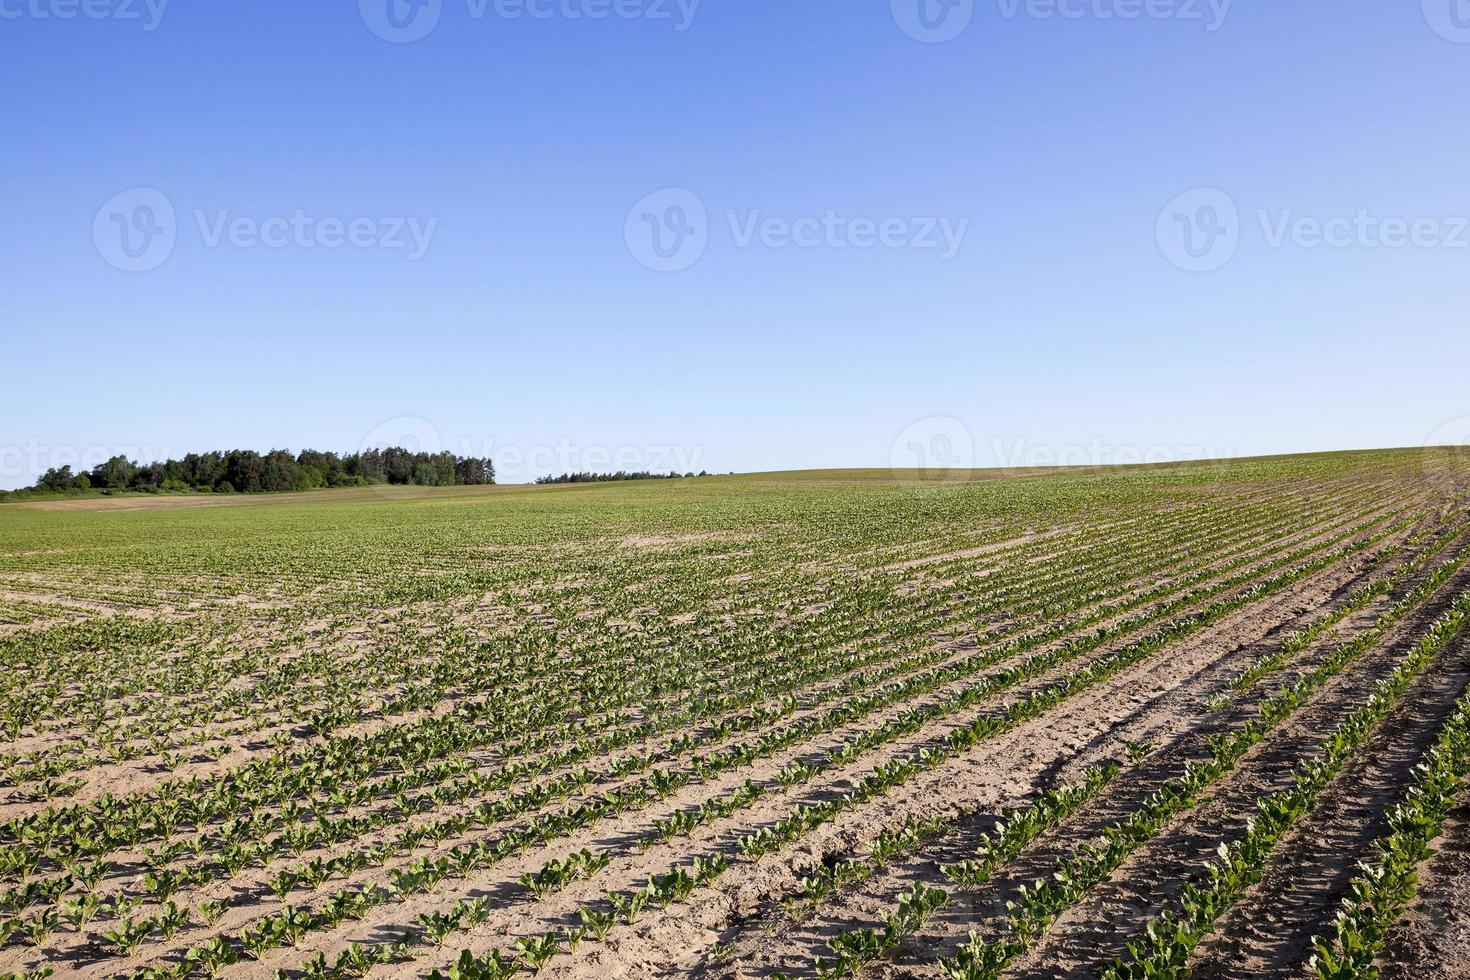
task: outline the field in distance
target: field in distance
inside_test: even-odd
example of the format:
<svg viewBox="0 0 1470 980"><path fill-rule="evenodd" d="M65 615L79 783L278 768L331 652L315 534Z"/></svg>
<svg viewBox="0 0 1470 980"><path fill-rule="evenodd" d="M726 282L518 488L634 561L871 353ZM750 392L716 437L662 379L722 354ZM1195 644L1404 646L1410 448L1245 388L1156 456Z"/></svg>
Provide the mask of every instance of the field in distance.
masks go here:
<svg viewBox="0 0 1470 980"><path fill-rule="evenodd" d="M1450 449L1381 451L1116 469L945 473L823 471L555 487L369 488L281 496L88 499L0 505L0 976L106 978L602 978L1323 976L1468 977L1470 966L1470 452Z"/></svg>

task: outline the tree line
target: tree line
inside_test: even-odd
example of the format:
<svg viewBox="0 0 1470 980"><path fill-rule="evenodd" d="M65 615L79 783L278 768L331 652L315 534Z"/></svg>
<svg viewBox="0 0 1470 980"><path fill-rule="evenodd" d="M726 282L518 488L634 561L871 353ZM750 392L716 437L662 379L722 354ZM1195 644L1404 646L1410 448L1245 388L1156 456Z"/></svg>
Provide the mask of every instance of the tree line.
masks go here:
<svg viewBox="0 0 1470 980"><path fill-rule="evenodd" d="M250 449L191 453L182 458L144 464L117 455L88 471L73 473L71 466L50 469L38 479L34 489L54 491L98 490L164 493L176 492L267 493L382 484L431 486L488 485L495 483L494 466L490 458L460 457L448 452L426 453L395 447L342 454L307 449L295 455L286 449L261 453Z"/></svg>
<svg viewBox="0 0 1470 980"><path fill-rule="evenodd" d="M537 479L536 483L541 485L630 481L637 480L682 479L709 476L709 472L679 474L675 472L665 474L646 471L619 471L615 473L576 472L555 476L545 476Z"/></svg>

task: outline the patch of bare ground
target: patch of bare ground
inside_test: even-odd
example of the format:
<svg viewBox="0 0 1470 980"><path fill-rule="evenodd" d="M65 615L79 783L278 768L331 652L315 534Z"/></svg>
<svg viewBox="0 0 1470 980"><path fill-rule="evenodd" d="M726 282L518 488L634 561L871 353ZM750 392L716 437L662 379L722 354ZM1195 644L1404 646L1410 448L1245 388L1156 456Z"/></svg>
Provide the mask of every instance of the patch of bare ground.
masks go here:
<svg viewBox="0 0 1470 980"><path fill-rule="evenodd" d="M157 765L157 760L150 757L127 763L101 765L85 771L87 785L73 798L72 802L84 802L105 793L129 793L146 790L167 777L167 770ZM273 733L289 731L291 726L256 725L249 738L231 738L232 748L226 756L215 761L192 760L174 771L172 776L199 777L220 773L270 751L267 739ZM366 733L383 724L410 722L433 712L414 711L405 715L381 716L353 725L346 733ZM973 644L940 638L936 642L937 647L953 646L953 653L942 662L948 663L971 652ZM40 801L27 804L8 803L3 808L5 817L28 812L40 806ZM361 630L335 634L339 644L348 639L361 640L366 638ZM1314 532L1305 528L1288 541L1310 538ZM457 697L451 695L447 704L456 703ZM810 692L815 693L826 685L819 685Z"/></svg>
<svg viewBox="0 0 1470 980"><path fill-rule="evenodd" d="M87 786L72 798L72 802L84 802L108 793L122 794L145 791L169 775L158 767L155 759L145 758L129 763L102 765L86 770ZM235 738L229 754L217 760L208 762L191 761L172 773L173 777L205 777L226 771L272 751L268 741L273 733L291 731L292 725L255 725L248 738ZM341 730L337 734L366 734L384 725L409 723L436 712L418 710L406 713L374 717ZM977 648L974 640L937 637L934 649L950 649L950 654L925 669L944 666L973 653ZM843 674L798 692L804 701L816 698L843 680ZM333 631L336 646L340 647L347 641L367 641L371 634L361 626L355 630ZM1271 539L1275 546L1312 540L1315 536L1314 529L1304 529L1289 537ZM0 807L0 817L7 817L36 808L39 802L11 811L11 807ZM460 698L452 694L439 708L451 708ZM297 747L322 740L316 737L296 741ZM791 718L796 721L808 716L811 712L803 709ZM882 717L887 717L902 709L894 708ZM276 631L277 642L285 637ZM895 676L895 681L909 674L905 673ZM1114 622L1119 617L1111 617L1104 622ZM395 611L384 611L385 618ZM643 749L640 743L630 748ZM987 639L983 632L978 638ZM417 612L427 614L426 608Z"/></svg>
<svg viewBox="0 0 1470 980"><path fill-rule="evenodd" d="M925 670L941 669L978 651L980 641L991 641L995 638L985 629L973 638L954 638L950 636L934 636L932 647L936 651L948 651L946 656L925 663ZM798 691L798 695L807 704L815 704L850 676L851 670L817 682ZM1297 544L1316 538L1312 529L1305 529L1287 538L1272 538L1272 545ZM804 708L791 715L785 723L802 720L814 713L813 708ZM888 681L902 680L914 672L906 670L891 677ZM413 713L413 716L393 717L393 721L406 721L416 717L422 717L424 713ZM995 666L1003 667L1024 655L1018 654L1014 657L998 662ZM629 747L629 751L643 751L647 746L643 741ZM353 727L350 732L365 732L370 728L365 724ZM953 689L955 685L951 685L937 691L935 697ZM890 717L902 708L893 708L880 718ZM1169 575L1150 583L1150 588L1160 582L1167 582ZM1102 623L1112 623L1121 617L1108 617ZM190 770L190 774L206 774L208 770ZM759 703L768 706L777 700L771 698ZM727 716L718 716L710 721L716 721ZM1265 543L1263 538L1255 547ZM912 703L902 707L913 707ZM1050 680L1049 676L1041 680Z"/></svg>
<svg viewBox="0 0 1470 980"><path fill-rule="evenodd" d="M265 897L264 882L269 875L263 872L248 872L233 879L228 888L210 886L193 899L232 897L232 913L218 925L222 928L238 928L261 915L279 909L281 902ZM389 872L410 860L411 855L404 855L375 870L371 878L378 883L385 881ZM389 838L398 828L390 829L353 842L353 846L370 845ZM339 853L342 848L314 850L301 855L302 859L327 858ZM84 937L77 937L77 943L62 943L57 950L63 957L77 952L84 943ZM150 948L149 956L166 955L174 946L187 940L182 936L179 942ZM661 811L674 809L690 801L691 793L684 793L669 802ZM423 824L442 814L431 813L409 820L408 826ZM117 860L122 861L125 869L137 861L137 855L117 855ZM511 822L490 829L494 832L480 836L491 837L510 828ZM740 738L734 737L706 746L706 749L719 748ZM615 788L623 782L596 784L596 790L603 791ZM313 896L299 893L291 897L294 903L310 900ZM797 722L811 713L809 709L798 712L789 719ZM740 782L738 778L717 785L716 789L725 789ZM953 656L962 656L971 644L963 643L960 648L953 651ZM458 806L472 806L480 800L472 799L464 802ZM642 749L655 747L641 741L636 747ZM354 726L353 730L366 730L367 725ZM329 886L326 890L341 886L338 882ZM255 749L264 749L262 745L255 745ZM894 708L888 715L900 709ZM199 775L191 770L190 775Z"/></svg>
<svg viewBox="0 0 1470 980"><path fill-rule="evenodd" d="M596 897L600 888L636 886L649 874L666 869L677 856L710 841L728 850L736 834L748 825L776 818L791 804L790 798L777 798L738 821L724 821L670 846L657 845L646 853L621 857L593 883L574 886L552 899L511 910L492 919L491 934L526 934L567 915L577 901ZM647 811L533 851L503 864L474 880L454 885L458 894L487 895L497 899L512 899L521 893L512 883L520 873L537 868L544 859L584 846L627 846L637 835L648 832L653 818L701 802L718 792L729 790L748 777L769 781L775 769L788 760L811 752L813 746L808 744L767 760L754 769L682 791ZM271 954L265 962L272 968L300 960L301 955L320 950L331 954L349 941L377 941L401 934L414 915L444 907L450 896L430 896L415 898L405 905L387 908L370 922L318 937L324 945L305 944L291 953ZM927 731L916 740L897 743L888 751L868 758L863 765L870 765L936 735ZM834 748L845 738L870 726L862 726L822 739L824 749ZM833 772L828 778L842 780L859 766ZM900 709L892 709L868 721L871 726ZM381 880L383 871L376 871L368 880Z"/></svg>
<svg viewBox="0 0 1470 980"><path fill-rule="evenodd" d="M1324 686L1301 709L1252 750L1201 804L1171 821L1155 839L1137 850L1102 887L1058 918L1045 939L1015 966L1017 977L1091 977L1100 966L1126 953L1126 941L1140 935L1148 920L1176 899L1185 882L1198 883L1219 842L1241 836L1257 799L1289 786L1296 764L1315 755L1322 740L1353 707L1362 703L1375 684L1460 591L1470 584L1470 572L1462 571L1436 593L1435 597L1397 625L1382 642ZM1443 656L1408 696L1409 702L1453 689L1461 665Z"/></svg>
<svg viewBox="0 0 1470 980"><path fill-rule="evenodd" d="M1000 552L1021 552L1032 546L1048 543L1064 548L1081 546L1088 540L1103 538L1146 523L1157 524L1198 506L1198 502L1181 502L1160 507L1147 518L1124 517L1108 520L1095 520L1083 525L1073 522L1066 522L1048 527L1009 530L1010 536L956 549L943 539L908 545L903 550L921 552L917 556L874 566L867 571L890 572L924 568L935 565L961 564L970 559L993 555ZM1258 491L1237 496L1230 501L1237 507L1248 507L1272 499L1271 493ZM1028 561L1048 557L1045 552L1019 559Z"/></svg>
<svg viewBox="0 0 1470 980"><path fill-rule="evenodd" d="M953 561L958 561L980 557L996 552L1033 544L1052 539L1069 532L1071 528L1065 527L1043 532L1033 532L1016 537L979 546L918 557L883 566L880 571L900 571Z"/></svg>
<svg viewBox="0 0 1470 980"><path fill-rule="evenodd" d="M620 548L636 550L670 548L688 545L722 542L736 543L751 540L751 535L742 535L729 532L706 532L702 533L671 534L643 533L626 535L617 543Z"/></svg>
<svg viewBox="0 0 1470 980"><path fill-rule="evenodd" d="M552 965L552 976L661 976L697 969L715 942L744 942L749 933L741 925L799 888L799 878L830 856L860 852L879 830L914 816L954 816L959 801L976 810L990 811L1017 802L1048 780L1060 760L1070 772L1111 753L1110 736L1124 730L1141 734L1171 728L1196 712L1195 695L1180 695L1162 714L1129 727L1129 721L1204 672L1214 671L1220 683L1243 664L1253 641L1294 624L1296 611L1315 607L1346 590L1361 572L1337 565L1271 600L1232 615L1190 639L1070 700L1066 706L989 742L972 753L919 778L898 793L847 812L807 836L797 846L753 863L738 860L735 836L785 813L793 800L773 800L743 816L736 826L715 825L696 839L710 838L715 850L737 857L736 865L710 889L636 927L616 930L606 943ZM495 917L490 925L469 936L466 944L479 949L497 942L496 936L535 934L567 921L567 914L581 901L594 900L602 888L631 884L670 865L666 852L656 860L636 862L586 888L574 886L551 902L529 903L520 915ZM929 727L916 738L900 740L864 760L860 772L903 751L934 743L966 716ZM766 936L749 941L749 956L734 956L746 971L777 968L778 960L762 949ZM845 787L845 778L801 797L806 802L827 798ZM681 854L707 853L711 847L685 845Z"/></svg>
<svg viewBox="0 0 1470 980"><path fill-rule="evenodd" d="M28 603L53 607L58 611L87 614L98 617L124 615L140 619L150 619L159 614L157 610L150 607L129 605L122 603L53 594L19 592L12 590L0 591L0 603Z"/></svg>
<svg viewBox="0 0 1470 980"><path fill-rule="evenodd" d="M731 931L737 966L722 971L722 975L759 976L773 969L793 970L825 952L825 944L838 933L876 923L882 912L893 908L898 895L917 881L948 887L938 867L967 858L1000 809L1017 804L1043 787L1078 777L1085 767L1107 759L1121 760L1126 742L1167 743L1195 736L1200 702L1226 685L1233 674L1306 616L1299 608L1307 594L1282 596L1272 607L1222 623L1169 652L1165 663L1150 662L1120 677L1058 718L1045 718L1045 741L1039 748L1029 744L1016 756L1002 755L994 764L1013 770L1020 762L1026 774L1025 791L1018 797L975 794L967 783L956 787L957 826L940 839L889 865L868 881L824 903L798 922L786 923L775 909L763 915L760 932L745 925ZM932 920L914 945L915 958L900 961L911 968L932 958L928 953L964 937L980 898L959 902ZM1349 572L1347 578L1328 585L1332 596L1313 596L1327 606L1357 586L1360 577ZM1114 804L1133 801L1134 790L1112 794ZM1131 772L1124 781L1142 795L1141 785Z"/></svg>
<svg viewBox="0 0 1470 980"><path fill-rule="evenodd" d="M913 814L955 814L979 799L994 804L1014 803L1059 773L1073 774L1090 759L1104 758L1125 737L1168 739L1202 692L1218 688L1220 672L1237 670L1251 655L1234 633L1219 631L1232 617L1209 630L1226 652L1193 642L1179 646L1183 659L1125 672L1103 685L1116 703L1082 694L1054 713L1065 716L1036 723L996 740L993 747L922 779L900 793L849 813L787 853L753 865L742 862L713 890L697 893L693 905L650 915L637 929L618 929L608 947L587 944L576 956L558 958L553 969L570 975L625 976L689 971L736 917L764 909L792 888L796 873L830 856L865 846L877 830ZM305 961L315 951L335 952L349 940L380 941L401 936L419 912L442 910L457 896L488 895L497 908L486 928L450 938L450 948L508 946L509 938L572 923L575 905L595 900L605 888L635 887L650 875L699 853L739 854L734 842L740 833L783 814L797 798L807 802L844 791L848 780L900 752L939 740L953 725L975 716L972 710L885 746L853 766L834 769L795 793L771 793L769 801L736 818L715 822L687 839L637 852L632 846L658 816L699 803L752 777L769 785L779 764L826 750L894 715L895 707L722 780L693 785L652 807L536 848L465 880L451 880L436 892L377 909L366 922L308 936L298 949L273 952L261 963L243 963L227 972L227 976L262 978ZM536 902L514 882L518 874L582 846L617 848L615 862L592 882L579 882L560 894ZM1266 618L1256 625L1274 630L1296 613L1339 598L1347 580L1363 571L1355 562L1343 562L1283 596L1256 611ZM242 899L218 929L229 931L279 905L258 890L260 876L252 870L209 894L237 894ZM416 963L374 970L374 976L418 975L448 955L430 949ZM68 963L66 976L111 976L121 960ZM354 883L381 882L407 858L396 859L353 879ZM204 935L191 928L170 946L148 946L144 961L169 948L182 948ZM481 593L475 613L500 612L494 593ZM935 639L936 650L955 643L952 660L971 648L947 635ZM936 559L964 566L983 556L953 552ZM1305 523L1294 535L1313 541L1320 535ZM851 565L828 565L827 575L846 575ZM300 892L290 897L294 905L322 897ZM901 707L933 703L940 691ZM346 846L306 854L330 858ZM257 890L243 894L229 889L253 884ZM799 607L811 614L825 607L821 603ZM568 606L552 607L564 624ZM659 616L652 606L633 615ZM504 826L479 837L493 839ZM648 543L652 549L681 542ZM1023 684L1011 696L1035 688ZM549 628L556 617L543 611Z"/></svg>
<svg viewBox="0 0 1470 980"><path fill-rule="evenodd" d="M615 842L630 846L635 838L627 828L638 824L640 834L649 830L651 820L738 786L749 773L743 772L689 788L624 821L622 829L604 828L604 836L583 835L575 840L557 842L496 870L501 877L535 869L544 858L594 842L600 847ZM523 828L530 819L586 799L590 795L617 790L644 778L639 776L595 782L589 789L484 828L469 837L457 837L404 852L354 878L353 882L386 884L393 871L428 853L471 840L493 840L514 828ZM265 884L277 869L248 869L225 882L215 882L200 890L181 897L193 901L230 898L231 911L218 927L235 931L286 904L271 896ZM445 816L444 810L432 810L335 847L313 848L291 860L331 859L349 847L361 849L390 841L406 828L422 826ZM650 752L672 771L688 771L687 750L675 753L670 745L674 736L642 739L623 748L622 752ZM314 902L345 885L339 877L316 889L299 890L288 900L295 905ZM766 779L780 765L813 748L810 744L793 748L756 768L754 774ZM151 945L146 952L150 960L186 948L191 938L186 935L173 942ZM128 852L111 856L124 877L140 869L142 855ZM700 745L700 752L718 751L750 738L750 734L737 734ZM61 958L79 956L87 944L84 935L72 942L55 945ZM797 723L820 711L816 706L795 711L782 724ZM487 801L486 797L474 796L451 805L453 810L468 809ZM561 747L561 743L517 758L527 762L539 759ZM843 734L863 730L858 725L833 734L826 749L839 745ZM384 800L374 805L358 807L339 816L355 816L383 807ZM538 780L557 775L576 767L567 764L539 775ZM531 776L512 782L506 792L525 788ZM481 753L485 767L495 760L496 753ZM653 858L668 863L668 847ZM903 709L895 706L878 717L886 718ZM84 960L72 964L86 975ZM426 896L420 904L432 906L432 896ZM366 731L366 724L354 727L352 731ZM394 722L412 720L405 715Z"/></svg>
<svg viewBox="0 0 1470 980"><path fill-rule="evenodd" d="M371 619L318 618L302 623L284 623L257 611L235 621L201 617L194 620L201 635L226 631L237 634L236 645L243 649L272 648L286 661L303 652L329 650L341 653L343 669L349 670L365 649L392 644L396 631L411 630L427 636L446 626L462 625L453 621L453 613L426 603L411 608L378 610ZM307 736L298 731L300 725L271 711L248 722L231 724L216 732L195 728L174 729L174 736L199 733L196 743L221 738L230 746L222 757L206 760L193 756L177 766L163 767L152 749L135 759L123 762L100 759L68 774L84 780L83 787L65 800L69 804L85 803L104 795L147 792L166 779L204 778L231 770L275 751L270 741L273 735L293 734L296 748L322 741L322 736ZM368 710L363 720L338 729L334 735L368 734L387 725L409 723L452 708L470 693L452 689L434 708L391 712ZM6 747L9 752L29 752L55 745L85 745L87 733L64 723L45 732L11 739ZM13 793L0 800L0 821L43 809L48 803ZM258 674L238 677L231 683L247 688L262 678ZM146 694L135 697L137 710L146 709L154 700ZM118 720L124 725L142 716L130 711ZM318 702L295 704L296 717ZM388 687L376 693L389 698L401 687ZM161 662L178 654L161 651Z"/></svg>
<svg viewBox="0 0 1470 980"><path fill-rule="evenodd" d="M1058 551L1085 546L1090 542L1148 525L1157 525L1197 507L1197 503L1179 503L1161 507L1147 518L1126 517L1080 525L1068 522L1045 528L1011 529L1009 537L1003 537L956 549L949 540L937 540L907 546L902 550L907 553L920 552L917 556L865 568L866 573L884 573L953 565L962 567L972 559L1003 554L1017 562L1034 562L1048 559ZM1237 506L1246 507L1267 501L1268 494L1242 495L1232 502ZM1050 545L1038 550L1037 545Z"/></svg>
<svg viewBox="0 0 1470 980"><path fill-rule="evenodd" d="M1462 792L1455 808L1450 812L1433 856L1420 867L1416 899L1390 930L1385 949L1378 962L1385 980L1465 980L1470 977L1470 791Z"/></svg>
<svg viewBox="0 0 1470 980"><path fill-rule="evenodd" d="M1312 813L1284 839L1262 881L1219 922L1215 934L1197 949L1193 971L1196 977L1241 980L1268 974L1286 973L1311 956L1313 936L1329 933L1341 897L1373 841L1387 831L1387 812L1406 790L1414 768L1470 681L1470 668L1461 650L1446 657L1443 668L1424 678L1319 801Z"/></svg>

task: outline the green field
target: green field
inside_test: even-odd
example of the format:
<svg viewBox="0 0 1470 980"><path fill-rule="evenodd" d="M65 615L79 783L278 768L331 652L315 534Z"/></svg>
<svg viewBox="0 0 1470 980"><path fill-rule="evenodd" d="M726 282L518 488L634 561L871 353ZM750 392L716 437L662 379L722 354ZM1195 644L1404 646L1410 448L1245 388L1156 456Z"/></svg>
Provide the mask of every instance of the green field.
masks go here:
<svg viewBox="0 0 1470 980"><path fill-rule="evenodd" d="M0 812L0 974L92 977L483 977L1058 976L1279 975L1423 975L1470 951L1431 923L1470 905L1465 876L1443 857L1470 847L1459 782L1470 767L1466 624L1470 608L1470 458L1449 449L1382 451L1117 469L944 473L825 471L550 487L364 488L281 495L99 498L0 504L0 723L5 730ZM1403 868L1378 853L1393 807L1407 800L1424 843ZM1419 880L1361 908L1342 904L1401 871ZM1408 797L1420 761L1439 766L1445 780Z"/></svg>

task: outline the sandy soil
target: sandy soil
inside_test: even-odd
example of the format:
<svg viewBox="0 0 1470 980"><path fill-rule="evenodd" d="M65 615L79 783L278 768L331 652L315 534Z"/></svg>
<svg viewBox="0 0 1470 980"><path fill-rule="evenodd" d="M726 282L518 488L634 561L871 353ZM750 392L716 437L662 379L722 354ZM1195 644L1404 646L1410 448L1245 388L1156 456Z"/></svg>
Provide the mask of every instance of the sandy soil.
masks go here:
<svg viewBox="0 0 1470 980"><path fill-rule="evenodd" d="M836 800L879 763L943 744L949 732L1047 687L1205 601L1165 612L1159 601L1181 585L1178 563L1197 560L1206 587L1342 533L1358 543L1388 526L1388 510L1431 499L1425 488L1409 483L1389 488L1322 489L1313 515L1232 536L1227 514L1216 542L1132 558L1161 565L1093 595L1078 611L1046 621L1069 629L1032 649L984 663L981 653L1038 625L1010 615L1007 595L1068 582L1074 555L1150 529L1140 520L1099 521L1089 542L1079 526L976 528L948 542L929 538L854 561L730 575L701 609L662 605L663 565L687 545L709 545L713 557L737 563L757 542L719 533L624 533L603 544L639 570L613 615L599 605L598 583L574 566L548 570L536 589L516 582L446 602L396 603L354 620L350 606L330 617L318 607L173 609L161 621L249 626L234 656L264 653L235 683L249 692L297 658L334 652L345 670L363 669L374 649L411 645L429 666L449 643L486 651L511 638L570 666L599 651L577 632L587 623L612 637L708 643L751 622L776 622L829 656L865 649L862 633L826 648L841 585L891 591L909 603L914 630L899 642L872 636L872 665L832 673L630 742L618 754L647 753L661 772L694 776L695 760L858 702L880 685L849 682L891 668L888 685L961 664L968 672L707 777L694 779L651 803L530 845L499 863L372 909L362 920L312 930L296 944L223 969L223 978L265 980L356 943L383 943L408 936L415 921L471 896L491 899L490 918L405 962L377 967L371 977L417 977L450 964L461 949L510 949L514 940L575 926L578 908L602 907L607 890L630 890L697 855L725 855L732 865L708 887L550 962L546 978L764 977L779 969L802 975L838 932L874 923L914 881L949 887L938 866L966 855L1001 812L1105 759L1127 764L1114 787L1031 848L987 886L961 896L871 976L935 976L934 957L952 952L971 929L995 930L1009 897L1197 756L1206 737L1242 720L1261 696L1317 663L1335 645L1365 629L1393 600L1382 598L1347 618L1229 711L1206 709L1239 671L1369 582L1391 575L1432 543L1444 520L1433 517L1247 605L867 803L853 807L758 862L742 856L738 838L804 805ZM1282 849L1269 874L1198 953L1199 976L1258 976L1296 969L1404 780L1405 771L1470 678L1462 647L1442 658ZM1275 787L1470 578L1463 571L1266 739L1193 811L1178 820L1084 902L1066 914L1014 971L1027 977L1090 976L1184 884L1221 839L1238 832L1257 797ZM283 867L369 848L493 798L480 795L404 817L392 790L332 816L390 815L388 826L182 889L175 901L227 900L229 907L214 927L191 926L167 941L155 936L128 962L108 954L97 933L60 926L46 943L58 976L96 980L177 956L211 934L233 934L286 906L314 908L346 886L389 885L395 872L464 843L487 842L597 796L646 781L647 773L615 774L597 757L511 780L510 793L587 765L596 775L587 787L469 832L398 849L363 868L275 897L268 882ZM443 716L472 693L451 688L435 707L372 713L323 737L292 723L317 700L289 687L292 716L266 698L236 726L182 723L174 735L226 740L219 759L191 755L171 772L159 767L157 746L133 761L92 760L75 774L85 785L66 803L13 794L0 798L0 820L60 805L97 806L105 795L135 799L269 757L286 737L297 749ZM1396 933L1391 958L1405 976L1466 976L1442 965L1469 948L1466 814L1461 810L1424 876L1425 893ZM916 708L936 708L970 684L1146 610L1156 618L974 704L935 717L846 763L831 754ZM818 866L868 853L877 834L917 817L951 820L953 829L792 919L781 908ZM766 790L755 802L670 841L646 842L657 820L707 804L750 781ZM595 877L536 898L517 879L584 846L611 858ZM684 692L661 690L619 715L578 706L567 717L606 734L681 710ZM139 895L147 847L117 850L105 887ZM38 752L75 741L82 730L63 723L17 736L10 751ZM14 596L102 618L111 600L20 589ZM707 668L710 691L719 694L755 679L737 656ZM451 755L486 773L510 756L507 744L485 744ZM781 713L759 729L714 736L714 724L757 708ZM17 938L0 950L0 971L35 966L38 954ZM779 609L761 602L762 574L799 584ZM130 720L161 709L147 686L121 694ZM534 704L537 686L510 672L507 653L507 702ZM808 781L784 788L777 773L798 761L816 767ZM244 499L145 498L137 506L200 506ZM571 744L570 735L550 739L520 759L548 759ZM1245 484L1230 489L1241 506L1275 491ZM1161 597L1124 612L1114 607L1157 590ZM984 621L955 614L970 603L989 611ZM1156 746L1146 758L1129 759L1128 744ZM126 498L48 506L104 504L127 510ZM1382 565L1367 556L1401 544ZM1234 547L1242 566L1226 571Z"/></svg>

